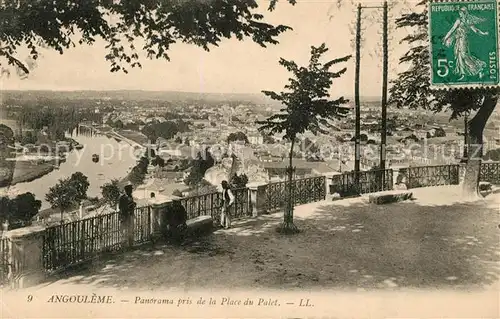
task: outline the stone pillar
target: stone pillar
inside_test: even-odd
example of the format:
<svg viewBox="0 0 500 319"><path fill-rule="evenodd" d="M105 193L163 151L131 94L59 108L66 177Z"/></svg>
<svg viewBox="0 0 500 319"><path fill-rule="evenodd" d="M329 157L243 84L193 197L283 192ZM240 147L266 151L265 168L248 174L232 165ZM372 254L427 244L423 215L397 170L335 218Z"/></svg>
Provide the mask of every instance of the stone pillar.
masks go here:
<svg viewBox="0 0 500 319"><path fill-rule="evenodd" d="M334 184L333 181L333 177L338 175L342 175L344 173L340 172L333 172L331 173L327 173L329 174L326 181L327 186L327 195L330 195L339 194L335 191L335 187L332 191L331 189L331 185L332 187ZM339 186L337 185L335 185L335 186ZM338 195L334 195L336 196Z"/></svg>
<svg viewBox="0 0 500 319"><path fill-rule="evenodd" d="M256 182L255 183L251 183L247 185L250 193L250 210L252 213L252 217L256 217L263 214L267 212L267 207L266 203L267 201L266 197L267 183Z"/></svg>
<svg viewBox="0 0 500 319"><path fill-rule="evenodd" d="M43 264L43 235L46 227L38 226L26 227L10 231L6 234L9 241L9 261L10 265L9 277L11 280L11 284L14 289L31 287L39 284L45 280L46 276Z"/></svg>
<svg viewBox="0 0 500 319"><path fill-rule="evenodd" d="M323 174L324 177L325 175L325 194L326 196L331 195L330 192L330 186L332 183L332 179L334 175L337 175L342 173L336 172L328 172Z"/></svg>
<svg viewBox="0 0 500 319"><path fill-rule="evenodd" d="M462 185L464 181L465 177L466 168L466 164L465 163L461 163L460 165L459 163L459 185Z"/></svg>
<svg viewBox="0 0 500 319"><path fill-rule="evenodd" d="M82 219L83 217L84 212L84 208L82 203L81 202L79 206L78 215L79 219Z"/></svg>

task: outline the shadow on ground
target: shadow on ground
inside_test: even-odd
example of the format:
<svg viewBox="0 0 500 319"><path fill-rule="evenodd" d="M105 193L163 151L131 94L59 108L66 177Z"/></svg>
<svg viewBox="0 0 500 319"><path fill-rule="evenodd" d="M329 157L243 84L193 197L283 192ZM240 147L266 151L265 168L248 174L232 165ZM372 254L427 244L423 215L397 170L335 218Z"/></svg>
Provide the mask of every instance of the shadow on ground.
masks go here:
<svg viewBox="0 0 500 319"><path fill-rule="evenodd" d="M301 206L296 209L295 223L301 229L301 233L289 236L277 234L275 230L282 218L281 214L266 215L258 218L235 222L231 230L222 230L178 247L167 245L148 247L121 255L99 260L79 274L59 280L59 284L85 284L105 287L150 289L163 288L243 288L316 289L323 288L346 289L390 289L407 288L468 289L483 288L496 283L500 275L498 205L491 201L445 204L427 204L421 201L409 201L386 205L371 205L365 198L333 202L323 202Z"/></svg>

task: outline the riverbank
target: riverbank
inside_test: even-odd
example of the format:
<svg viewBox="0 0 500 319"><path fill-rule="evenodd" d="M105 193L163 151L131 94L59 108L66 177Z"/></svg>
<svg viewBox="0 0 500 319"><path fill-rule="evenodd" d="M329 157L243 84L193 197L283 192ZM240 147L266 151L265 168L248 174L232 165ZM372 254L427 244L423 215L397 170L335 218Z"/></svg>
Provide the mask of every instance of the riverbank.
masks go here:
<svg viewBox="0 0 500 319"><path fill-rule="evenodd" d="M34 164L30 163L22 162L17 162L15 167L13 179L11 184L12 186L20 183L24 183L33 181L46 175L52 172L56 168L55 164L51 163Z"/></svg>
<svg viewBox="0 0 500 319"><path fill-rule="evenodd" d="M115 133L136 143L139 144L144 147L148 144L150 143L150 142L147 137L143 134L139 132L131 130L116 130Z"/></svg>

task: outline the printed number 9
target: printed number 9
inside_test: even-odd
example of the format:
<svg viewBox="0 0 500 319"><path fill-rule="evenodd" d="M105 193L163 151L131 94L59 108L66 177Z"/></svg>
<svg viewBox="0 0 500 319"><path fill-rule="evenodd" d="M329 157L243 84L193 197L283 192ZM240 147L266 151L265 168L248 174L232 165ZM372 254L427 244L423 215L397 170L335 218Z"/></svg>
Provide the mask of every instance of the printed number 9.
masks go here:
<svg viewBox="0 0 500 319"><path fill-rule="evenodd" d="M32 295L28 295L27 302L31 302L33 300L33 296Z"/></svg>
<svg viewBox="0 0 500 319"><path fill-rule="evenodd" d="M449 61L446 59L438 59L437 64L438 67L437 74L440 77L444 77L448 76L449 72L449 67L452 67L453 62Z"/></svg>

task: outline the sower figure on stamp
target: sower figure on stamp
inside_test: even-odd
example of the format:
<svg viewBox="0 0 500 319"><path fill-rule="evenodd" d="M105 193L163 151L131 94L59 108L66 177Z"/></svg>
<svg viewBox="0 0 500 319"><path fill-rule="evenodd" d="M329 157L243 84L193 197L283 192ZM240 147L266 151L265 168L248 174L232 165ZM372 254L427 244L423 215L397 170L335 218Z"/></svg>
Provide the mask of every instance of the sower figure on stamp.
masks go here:
<svg viewBox="0 0 500 319"><path fill-rule="evenodd" d="M231 219L229 210L232 205L234 202L234 196L231 190L228 182L224 180L221 184L223 190L222 193L222 207L220 220L221 226L227 229L231 227Z"/></svg>
<svg viewBox="0 0 500 319"><path fill-rule="evenodd" d="M121 230L123 237L123 241L127 247L132 247L134 242L134 213L136 206L132 196L132 184L128 183L124 188L125 193L120 196L119 203L119 214L120 220Z"/></svg>

